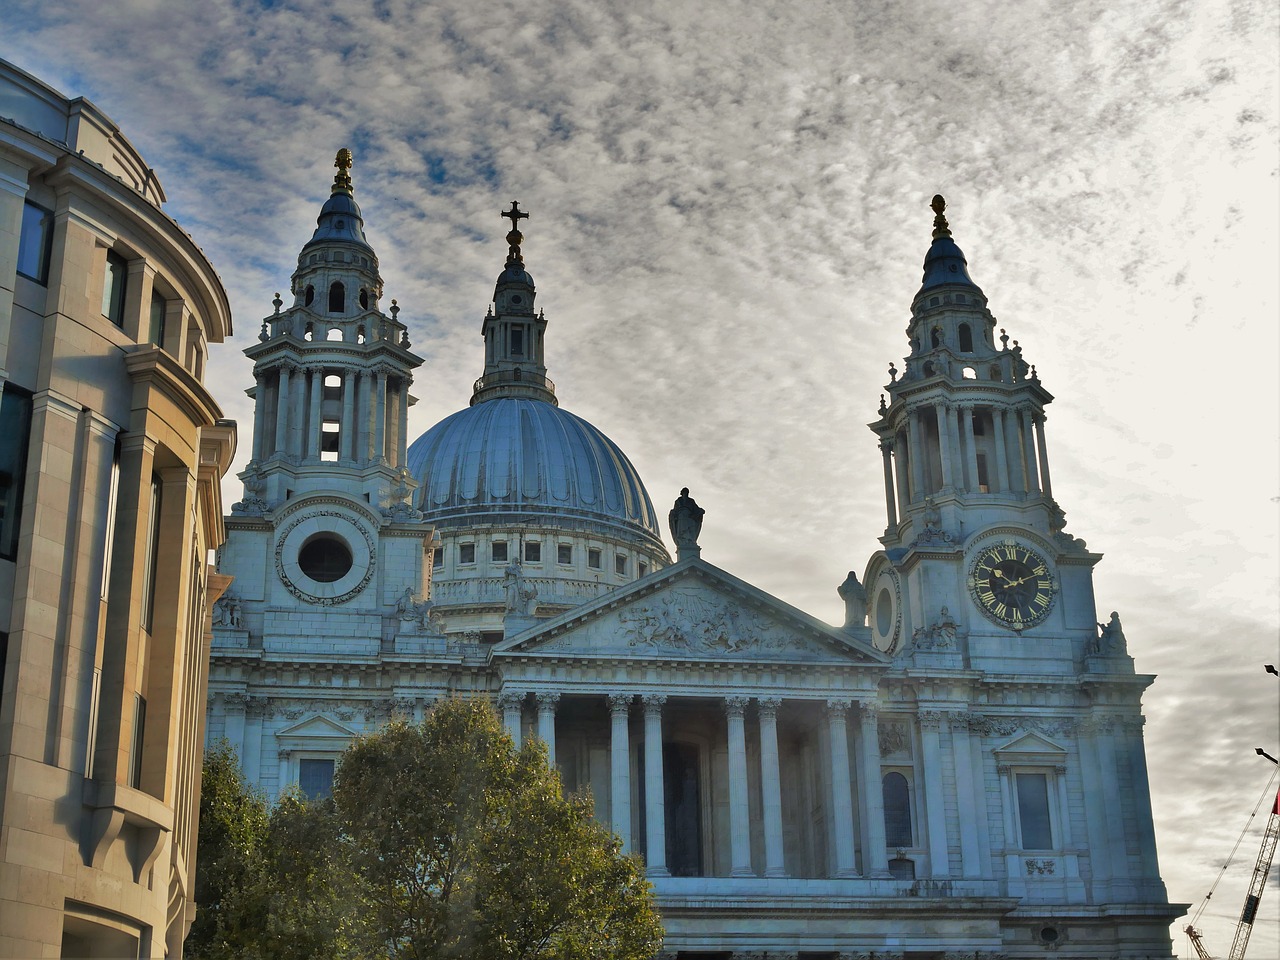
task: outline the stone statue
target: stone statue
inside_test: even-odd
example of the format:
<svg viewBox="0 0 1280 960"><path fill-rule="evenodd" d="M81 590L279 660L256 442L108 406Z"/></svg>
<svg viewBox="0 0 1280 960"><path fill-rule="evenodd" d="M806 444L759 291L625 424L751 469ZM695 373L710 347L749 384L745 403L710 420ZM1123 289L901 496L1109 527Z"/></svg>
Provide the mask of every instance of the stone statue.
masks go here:
<svg viewBox="0 0 1280 960"><path fill-rule="evenodd" d="M245 493L242 500L232 505L232 513L262 516L269 506L263 497L267 487L267 482L265 473L260 465L254 464L241 475Z"/></svg>
<svg viewBox="0 0 1280 960"><path fill-rule="evenodd" d="M537 590L535 586L525 580L519 559L512 559L504 570L504 589L506 614L521 617L531 617L534 613Z"/></svg>
<svg viewBox="0 0 1280 960"><path fill-rule="evenodd" d="M1112 611L1108 623L1098 623L1099 635L1092 645L1091 653L1103 656L1122 656L1127 654L1127 645L1118 612Z"/></svg>
<svg viewBox="0 0 1280 960"><path fill-rule="evenodd" d="M669 512L669 529L677 547L678 557L682 551L691 552L691 556L697 556L699 552L697 545L705 512L689 495L689 488L685 487Z"/></svg>
<svg viewBox="0 0 1280 960"><path fill-rule="evenodd" d="M227 624L234 629L242 629L242 612L240 602L235 596L227 597L226 614Z"/></svg>
<svg viewBox="0 0 1280 960"><path fill-rule="evenodd" d="M401 620L410 621L417 618L417 603L416 598L411 586L406 586L404 591L397 601L396 608L397 614Z"/></svg>
<svg viewBox="0 0 1280 960"><path fill-rule="evenodd" d="M226 597L221 597L212 604L211 619L213 626L227 625L229 620L228 604Z"/></svg>
<svg viewBox="0 0 1280 960"><path fill-rule="evenodd" d="M942 515L940 509L932 497L926 497L924 503L924 509L920 516L923 528L916 539L916 543L947 543L952 542L952 536L942 528Z"/></svg>
<svg viewBox="0 0 1280 960"><path fill-rule="evenodd" d="M865 589L858 579L854 571L849 571L847 578L838 588L838 592L845 604L846 615L845 628L854 627L860 627L865 625L867 606L867 595Z"/></svg>

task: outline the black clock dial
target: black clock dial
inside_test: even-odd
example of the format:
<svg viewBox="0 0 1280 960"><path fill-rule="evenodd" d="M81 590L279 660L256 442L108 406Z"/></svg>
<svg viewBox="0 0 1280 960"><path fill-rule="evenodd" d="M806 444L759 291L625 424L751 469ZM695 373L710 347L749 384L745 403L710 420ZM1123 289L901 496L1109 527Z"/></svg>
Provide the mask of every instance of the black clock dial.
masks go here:
<svg viewBox="0 0 1280 960"><path fill-rule="evenodd" d="M1047 615L1054 601L1056 588L1045 560L1033 551L1015 542L1005 542L985 549L978 554L971 569L970 585L976 603L990 619L1018 630L1041 623Z"/></svg>

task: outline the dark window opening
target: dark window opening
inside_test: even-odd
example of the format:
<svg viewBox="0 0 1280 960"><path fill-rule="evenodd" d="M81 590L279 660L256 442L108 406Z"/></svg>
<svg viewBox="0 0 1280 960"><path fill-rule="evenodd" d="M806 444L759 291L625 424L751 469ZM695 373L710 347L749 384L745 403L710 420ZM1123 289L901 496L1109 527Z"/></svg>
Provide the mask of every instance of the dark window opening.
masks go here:
<svg viewBox="0 0 1280 960"><path fill-rule="evenodd" d="M443 566L444 558L444 552L443 547L435 547L432 552L432 564L433 568L439 568Z"/></svg>
<svg viewBox="0 0 1280 960"><path fill-rule="evenodd" d="M916 876L915 865L914 861L908 858L897 858L889 859L888 868L891 878L898 880L914 880Z"/></svg>
<svg viewBox="0 0 1280 960"><path fill-rule="evenodd" d="M142 627L150 633L153 628L156 603L156 581L158 570L162 501L162 484L158 476L153 474L150 487L149 522L145 548L143 572L144 576L143 588Z"/></svg>
<svg viewBox="0 0 1280 960"><path fill-rule="evenodd" d="M362 309L368 309L368 291L362 287L359 292L359 304Z"/></svg>
<svg viewBox="0 0 1280 960"><path fill-rule="evenodd" d="M931 332L931 347L935 349L941 347L943 340L941 329L935 327Z"/></svg>
<svg viewBox="0 0 1280 960"><path fill-rule="evenodd" d="M960 323L958 330L959 348L961 352L969 353L973 352L973 340L971 328L968 323Z"/></svg>
<svg viewBox="0 0 1280 960"><path fill-rule="evenodd" d="M516 356L524 356L524 332L522 328L518 327L513 327L510 332L511 355Z"/></svg>
<svg viewBox="0 0 1280 960"><path fill-rule="evenodd" d="M129 782L134 789L140 789L142 776L142 758L143 752L147 702L140 694L135 694L135 704L133 738L130 759Z"/></svg>
<svg viewBox="0 0 1280 960"><path fill-rule="evenodd" d="M532 541L524 543L524 560L527 562L541 562L541 543L538 541Z"/></svg>
<svg viewBox="0 0 1280 960"><path fill-rule="evenodd" d="M42 285L47 285L53 235L53 213L29 202L25 201L19 243L17 273Z"/></svg>
<svg viewBox="0 0 1280 960"><path fill-rule="evenodd" d="M153 290L151 299L150 308L149 341L158 346L163 347L165 342L167 302L160 294Z"/></svg>
<svg viewBox="0 0 1280 960"><path fill-rule="evenodd" d="M627 557L622 554L617 554L615 557L615 571L617 575L626 575L628 566L627 563Z"/></svg>
<svg viewBox="0 0 1280 960"><path fill-rule="evenodd" d="M305 543L298 554L298 566L305 575L316 582L329 583L339 580L349 572L353 564L353 556L347 544L335 536L321 534L313 537Z"/></svg>
<svg viewBox="0 0 1280 960"><path fill-rule="evenodd" d="M299 787L304 796L313 799L325 797L331 795L335 766L335 761L331 759L304 759L299 761Z"/></svg>
<svg viewBox="0 0 1280 960"><path fill-rule="evenodd" d="M1047 774L1016 774L1017 799L1022 838L1022 848L1029 850L1047 850L1053 848L1050 818Z"/></svg>
<svg viewBox="0 0 1280 960"><path fill-rule="evenodd" d="M588 549L588 566L593 569L602 569L602 550L595 548Z"/></svg>
<svg viewBox="0 0 1280 960"><path fill-rule="evenodd" d="M703 876L701 820L699 753L696 746L683 743L663 743L663 767L666 821L666 847L668 867L672 876Z"/></svg>
<svg viewBox="0 0 1280 960"><path fill-rule="evenodd" d="M496 541L491 544L491 560L494 562L507 562L508 558L508 543L505 541Z"/></svg>
<svg viewBox="0 0 1280 960"><path fill-rule="evenodd" d="M473 564L475 561L475 543L465 543L459 545L459 564Z"/></svg>
<svg viewBox="0 0 1280 960"><path fill-rule="evenodd" d="M315 291L314 290L314 286L309 284L305 289L304 300L304 305L311 306L314 300Z"/></svg>
<svg viewBox="0 0 1280 960"><path fill-rule="evenodd" d="M642 578L648 574L648 563L642 560L638 562L638 576Z"/></svg>
<svg viewBox="0 0 1280 960"><path fill-rule="evenodd" d="M557 560L559 564L572 564L572 546L568 544L557 544Z"/></svg>
<svg viewBox="0 0 1280 960"><path fill-rule="evenodd" d="M345 312L345 287L340 281L334 281L329 288L328 307L328 312L333 313L341 313Z"/></svg>
<svg viewBox="0 0 1280 960"><path fill-rule="evenodd" d="M0 398L0 558L15 559L17 553L27 454L29 448L32 411L32 395L6 383Z"/></svg>
<svg viewBox="0 0 1280 960"><path fill-rule="evenodd" d="M990 492L990 482L988 470L987 461L985 454L978 453L976 457L977 475L978 491L984 493Z"/></svg>
<svg viewBox="0 0 1280 960"><path fill-rule="evenodd" d="M102 314L118 327L123 327L124 317L125 290L127 278L127 261L119 254L109 249L106 253L106 264L102 302Z"/></svg>
<svg viewBox="0 0 1280 960"><path fill-rule="evenodd" d="M912 819L909 782L901 773L891 772L883 777L882 788L885 824L886 846L891 847L909 847L913 845Z"/></svg>

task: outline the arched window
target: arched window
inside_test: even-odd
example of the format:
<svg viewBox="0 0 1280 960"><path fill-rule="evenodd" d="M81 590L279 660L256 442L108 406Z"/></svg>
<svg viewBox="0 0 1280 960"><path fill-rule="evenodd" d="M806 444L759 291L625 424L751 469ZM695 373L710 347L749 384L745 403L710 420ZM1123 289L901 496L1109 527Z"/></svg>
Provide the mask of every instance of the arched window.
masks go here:
<svg viewBox="0 0 1280 960"><path fill-rule="evenodd" d="M341 313L345 312L345 287L340 281L334 281L329 288L328 311L331 313Z"/></svg>
<svg viewBox="0 0 1280 960"><path fill-rule="evenodd" d="M936 371L934 365L931 361L925 361L923 365L923 374L926 378L934 375Z"/></svg>
<svg viewBox="0 0 1280 960"><path fill-rule="evenodd" d="M943 337L941 329L936 327L931 330L931 347L935 349L939 348L943 342Z"/></svg>
<svg viewBox="0 0 1280 960"><path fill-rule="evenodd" d="M968 323L960 323L958 330L959 348L961 352L969 353L973 351L973 340L971 328Z"/></svg>
<svg viewBox="0 0 1280 960"><path fill-rule="evenodd" d="M883 777L882 785L886 842L887 847L912 847L913 841L910 789L906 777L897 772L890 772Z"/></svg>
<svg viewBox="0 0 1280 960"><path fill-rule="evenodd" d="M359 292L359 304L362 309L368 309L368 291L362 287Z"/></svg>
<svg viewBox="0 0 1280 960"><path fill-rule="evenodd" d="M310 341L314 339L314 322L308 321L305 326L304 333L304 340Z"/></svg>
<svg viewBox="0 0 1280 960"><path fill-rule="evenodd" d="M332 341L341 341L344 339L343 332L340 328L334 327L329 329L325 340Z"/></svg>
<svg viewBox="0 0 1280 960"><path fill-rule="evenodd" d="M972 367L964 367L962 371L962 379L977 379L977 371Z"/></svg>
<svg viewBox="0 0 1280 960"><path fill-rule="evenodd" d="M309 306L313 304L315 292L314 286L309 284L305 290L304 301L304 305Z"/></svg>

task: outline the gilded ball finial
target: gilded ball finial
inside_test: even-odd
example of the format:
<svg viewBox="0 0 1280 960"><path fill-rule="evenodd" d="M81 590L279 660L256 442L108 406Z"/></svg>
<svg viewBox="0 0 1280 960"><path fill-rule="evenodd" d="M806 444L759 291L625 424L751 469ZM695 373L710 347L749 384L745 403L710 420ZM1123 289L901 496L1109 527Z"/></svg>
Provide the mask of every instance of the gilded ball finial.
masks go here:
<svg viewBox="0 0 1280 960"><path fill-rule="evenodd" d="M520 247L524 236L518 229L519 220L528 218L529 214L519 209L518 201L512 200L511 209L501 213L503 217L511 220L512 228L508 233L506 237L509 247L507 262L508 266L523 264L523 259Z"/></svg>
<svg viewBox="0 0 1280 960"><path fill-rule="evenodd" d="M946 204L945 198L938 193L932 198L931 208L935 213L932 236L935 239L945 236L950 237L949 225L944 215Z"/></svg>
<svg viewBox="0 0 1280 960"><path fill-rule="evenodd" d="M350 193L352 189L352 180L349 172L353 163L352 152L347 148L342 148L337 153L334 164L338 171L335 175L332 191Z"/></svg>

